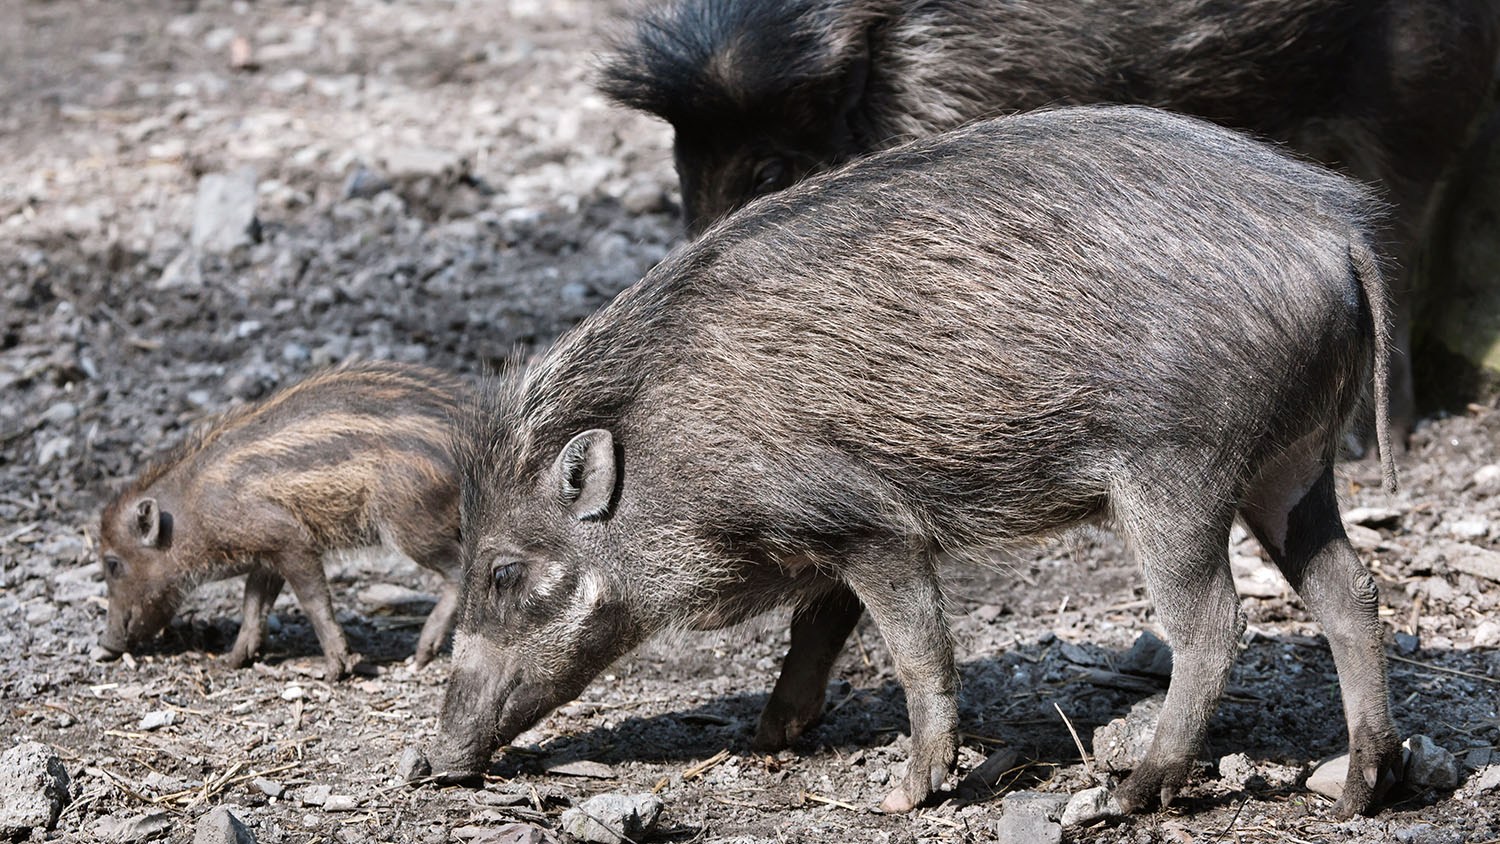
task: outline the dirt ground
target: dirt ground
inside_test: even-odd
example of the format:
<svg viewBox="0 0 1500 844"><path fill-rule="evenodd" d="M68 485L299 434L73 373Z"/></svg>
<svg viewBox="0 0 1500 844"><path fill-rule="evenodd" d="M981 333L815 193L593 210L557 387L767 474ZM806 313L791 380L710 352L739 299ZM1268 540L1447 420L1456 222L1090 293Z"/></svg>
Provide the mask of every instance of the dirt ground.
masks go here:
<svg viewBox="0 0 1500 844"><path fill-rule="evenodd" d="M404 785L395 773L401 751L432 736L448 658L419 671L410 666L422 609L389 598L383 584L436 589L410 562L360 554L331 563L341 618L371 671L339 684L322 683L316 640L294 600L283 594L265 661L245 671L221 666L237 624L239 581L204 585L155 649L112 664L88 659L105 614L92 528L109 489L211 412L259 396L324 364L362 357L425 361L476 377L516 347L539 348L647 271L680 236L667 128L611 107L589 88L591 52L622 3L611 0L220 2L181 0L0 0L0 661L0 733L53 746L73 776L73 797L49 841L101 841L120 820L162 812L161 838L189 842L199 815L229 804L262 842L470 841L513 819L555 829L560 811L597 792L657 792L667 807L651 841L774 842L994 841L1004 793L1020 789L1066 793L1111 780L1080 758L1069 724L1087 748L1093 730L1164 686L1162 678L1119 673L1115 661L1155 620L1129 556L1109 533L1088 533L1006 555L991 569L950 571L951 611L963 671L961 775L1006 746L1022 754L994 787L961 790L908 817L872 811L904 763L905 704L877 631L866 621L836 670L827 717L792 750L770 757L750 753L748 740L788 639L784 614L723 634L678 636L632 655L495 759L484 789ZM1250 629L1196 779L1172 810L1068 832L1069 840L1107 842L1500 841L1500 790L1407 790L1376 817L1339 823L1301 781L1318 761L1346 744L1331 658L1318 630L1252 541L1237 534L1234 555ZM1500 584L1464 572L1466 562L1500 550L1499 468L1500 415L1493 401L1422 423L1402 464L1403 492L1386 497L1370 463L1343 466L1340 482L1348 507L1375 507L1351 533L1377 575L1391 638L1393 698L1402 731L1425 734L1458 756L1461 779L1500 760ZM216 253L191 247L199 176L247 166L258 173L259 242ZM1240 752L1258 777L1220 776L1218 760Z"/></svg>

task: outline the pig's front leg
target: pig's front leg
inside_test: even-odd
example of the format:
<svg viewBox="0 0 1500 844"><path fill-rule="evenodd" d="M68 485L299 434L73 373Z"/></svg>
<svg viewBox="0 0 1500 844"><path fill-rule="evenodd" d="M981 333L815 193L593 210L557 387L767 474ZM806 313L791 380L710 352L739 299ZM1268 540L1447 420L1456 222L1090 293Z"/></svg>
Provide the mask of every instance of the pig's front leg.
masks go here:
<svg viewBox="0 0 1500 844"><path fill-rule="evenodd" d="M881 808L889 812L908 812L926 800L941 784L954 762L957 744L957 677L950 634L943 612L939 582L932 557L924 551L908 552L852 561L845 573L846 581L874 618L893 656L898 676L906 692L913 750L906 777L882 802Z"/></svg>
<svg viewBox="0 0 1500 844"><path fill-rule="evenodd" d="M226 661L230 667L241 668L249 665L260 651L265 639L267 616L283 586L284 580L280 575L267 569L254 569L247 577L242 607L242 623L232 649Z"/></svg>
<svg viewBox="0 0 1500 844"><path fill-rule="evenodd" d="M859 600L849 589L840 584L832 591L815 599L796 611L792 621L790 646L774 690L761 714L754 744L756 750L769 751L786 747L821 717L825 701L828 676L850 632L858 622L863 610Z"/></svg>

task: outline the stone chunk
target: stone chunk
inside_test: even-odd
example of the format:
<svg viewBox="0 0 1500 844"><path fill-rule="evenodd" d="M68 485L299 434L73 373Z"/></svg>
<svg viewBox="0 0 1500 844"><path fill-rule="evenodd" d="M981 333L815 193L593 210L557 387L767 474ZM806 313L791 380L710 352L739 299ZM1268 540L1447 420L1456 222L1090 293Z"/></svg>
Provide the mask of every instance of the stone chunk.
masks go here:
<svg viewBox="0 0 1500 844"><path fill-rule="evenodd" d="M1411 785L1445 790L1456 788L1459 781L1458 762L1452 753L1438 745L1425 735L1413 735L1402 744L1405 760L1405 781Z"/></svg>
<svg viewBox="0 0 1500 844"><path fill-rule="evenodd" d="M101 818L94 829L99 840L121 844L133 844L162 837L171 832L174 824L172 816L166 812L154 812L121 817L117 815Z"/></svg>
<svg viewBox="0 0 1500 844"><path fill-rule="evenodd" d="M213 173L204 175L200 180L196 197L191 242L201 253L224 254L242 246L248 246L260 239L260 228L256 213L257 191L257 174L253 168L242 168L229 173Z"/></svg>
<svg viewBox="0 0 1500 844"><path fill-rule="evenodd" d="M653 828L663 808L663 800L652 794L629 795L617 793L609 793L596 796L564 812L561 818L561 827L564 832L582 841L598 844L625 844L632 840L640 841Z"/></svg>
<svg viewBox="0 0 1500 844"><path fill-rule="evenodd" d="M60 758L46 744L27 742L10 748L0 755L0 838L20 837L25 833L50 830L55 824L59 814L69 801L69 779L66 768Z"/></svg>
<svg viewBox="0 0 1500 844"><path fill-rule="evenodd" d="M1144 757L1154 738L1157 721L1165 695L1159 694L1140 701L1134 705L1124 717L1116 718L1094 730L1092 744L1096 762L1106 771L1121 772L1132 770Z"/></svg>
<svg viewBox="0 0 1500 844"><path fill-rule="evenodd" d="M1098 821L1123 815L1121 808L1107 787L1100 786L1078 792L1071 797L1063 811L1060 819L1063 827L1068 828L1088 825Z"/></svg>
<svg viewBox="0 0 1500 844"><path fill-rule="evenodd" d="M227 807L219 806L201 817L196 825L193 844L255 844L256 838L243 823Z"/></svg>
<svg viewBox="0 0 1500 844"><path fill-rule="evenodd" d="M1172 656L1170 647L1158 637L1146 630L1139 635L1129 650L1117 661L1116 666L1121 672L1163 677L1169 677L1171 673Z"/></svg>
<svg viewBox="0 0 1500 844"><path fill-rule="evenodd" d="M1069 802L1069 795L1032 792L1016 792L1005 796L1002 801L1002 815L995 827L996 837L999 841L1017 844L1060 844L1062 837L1061 816Z"/></svg>

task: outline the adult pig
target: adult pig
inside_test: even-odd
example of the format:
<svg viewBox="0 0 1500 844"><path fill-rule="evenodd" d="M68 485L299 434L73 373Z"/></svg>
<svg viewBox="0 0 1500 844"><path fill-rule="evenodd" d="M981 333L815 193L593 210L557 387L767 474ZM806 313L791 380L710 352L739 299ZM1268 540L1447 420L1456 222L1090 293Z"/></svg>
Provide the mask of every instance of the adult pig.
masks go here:
<svg viewBox="0 0 1500 844"><path fill-rule="evenodd" d="M262 646L267 614L284 584L290 584L323 647L330 680L357 664L334 614L322 560L330 552L384 544L444 576L444 589L419 638L416 664L429 662L451 629L457 604L459 475L450 443L463 388L453 376L427 367L375 362L324 370L257 403L220 416L153 462L106 505L101 522L101 555L110 602L101 648L115 655L138 646L168 624L184 597L199 583L246 574L242 624L228 661L233 667L248 664Z"/></svg>
<svg viewBox="0 0 1500 844"><path fill-rule="evenodd" d="M1187 778L1230 670L1244 624L1226 554L1231 523L1242 515L1327 632L1341 681L1353 761L1339 811L1369 811L1397 760L1374 583L1344 537L1331 472L1341 428L1374 371L1385 478L1394 487L1382 376L1387 365L1386 292L1369 244L1372 202L1356 183L1213 125L1144 108L1081 107L997 119L883 152L754 203L684 247L557 343L540 362L491 389L468 429L461 510L464 572L454 663L431 763L438 775L458 779L483 771L493 751L582 690L607 665L659 630L728 626L780 604L796 606L789 654L756 733L759 746L782 746L821 713L827 671L864 604L882 631L907 694L913 749L908 776L883 800L886 810L908 811L938 788L956 754L957 674L936 571L938 557L989 548L1090 522L1108 522L1132 545L1175 655L1171 683L1151 750L1116 795L1130 811L1168 803Z"/></svg>

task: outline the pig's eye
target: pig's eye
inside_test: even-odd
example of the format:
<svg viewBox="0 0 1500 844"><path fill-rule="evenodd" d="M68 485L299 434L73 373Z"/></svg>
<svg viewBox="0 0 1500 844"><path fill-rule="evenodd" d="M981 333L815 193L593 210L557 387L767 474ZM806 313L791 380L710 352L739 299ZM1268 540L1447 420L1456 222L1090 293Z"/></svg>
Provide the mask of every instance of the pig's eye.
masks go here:
<svg viewBox="0 0 1500 844"><path fill-rule="evenodd" d="M511 588L519 581L522 573L522 565L517 562L499 562L492 568L492 581L494 588L498 591L503 591Z"/></svg>
<svg viewBox="0 0 1500 844"><path fill-rule="evenodd" d="M111 556L106 556L103 561L107 579L115 579L118 575L122 566L122 562L119 557Z"/></svg>
<svg viewBox="0 0 1500 844"><path fill-rule="evenodd" d="M791 169L787 161L782 158L772 158L761 162L756 168L752 182L752 192L757 196L776 192L788 186L791 178Z"/></svg>

